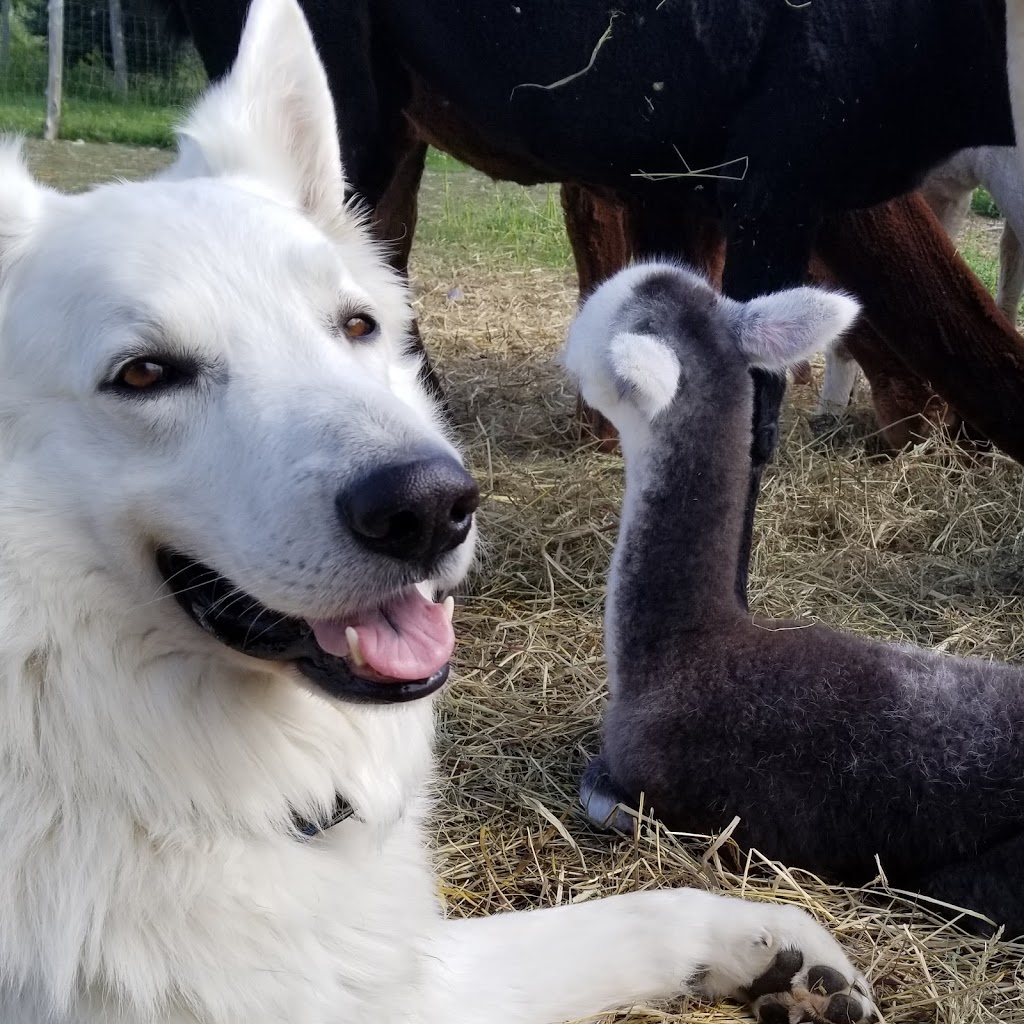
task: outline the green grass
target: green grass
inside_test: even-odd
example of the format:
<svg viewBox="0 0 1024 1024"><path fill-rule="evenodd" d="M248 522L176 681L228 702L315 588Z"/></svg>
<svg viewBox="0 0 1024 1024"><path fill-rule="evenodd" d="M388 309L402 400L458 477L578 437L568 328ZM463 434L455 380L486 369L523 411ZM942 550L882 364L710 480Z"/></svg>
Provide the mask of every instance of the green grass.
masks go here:
<svg viewBox="0 0 1024 1024"><path fill-rule="evenodd" d="M997 286L999 263L999 243L1000 233L998 226L981 220L969 220L957 242L958 252L990 292L994 294ZM982 214L985 218L990 215Z"/></svg>
<svg viewBox="0 0 1024 1024"><path fill-rule="evenodd" d="M979 187L972 193L971 206L971 210L979 215L992 218L999 218L1001 214L992 196L986 189Z"/></svg>
<svg viewBox="0 0 1024 1024"><path fill-rule="evenodd" d="M426 169L429 171L443 172L448 171L464 171L469 169L467 166L459 161L455 157L429 146L427 153L426 162Z"/></svg>
<svg viewBox="0 0 1024 1024"><path fill-rule="evenodd" d="M571 253L566 236L557 185L526 188L508 183L492 182L469 170L427 170L420 195L421 214L416 237L417 245L443 250L451 257L472 262L485 252L489 260L509 261L517 265L555 267L570 266Z"/></svg>
<svg viewBox="0 0 1024 1024"><path fill-rule="evenodd" d="M173 143L172 127L184 112L182 107L172 105L158 106L102 100L72 99L63 102L60 137L69 140L81 139L90 142L113 142L129 145L167 147ZM11 132L33 137L41 137L45 120L45 100L41 97L0 98L0 132Z"/></svg>

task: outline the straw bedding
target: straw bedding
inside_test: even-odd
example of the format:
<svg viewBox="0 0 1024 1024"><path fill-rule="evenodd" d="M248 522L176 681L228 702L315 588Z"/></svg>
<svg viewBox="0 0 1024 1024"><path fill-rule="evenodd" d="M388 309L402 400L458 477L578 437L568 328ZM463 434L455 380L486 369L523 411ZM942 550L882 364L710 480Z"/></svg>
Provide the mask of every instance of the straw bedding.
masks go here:
<svg viewBox="0 0 1024 1024"><path fill-rule="evenodd" d="M969 937L879 882L866 890L842 890L738 848L728 837L674 836L649 821L635 840L610 838L593 831L575 808L575 780L597 743L597 724L604 701L601 620L606 568L615 537L622 486L622 460L580 445L573 421L574 400L553 360L576 300L575 281L563 272L478 263L458 265L431 251L416 258L417 305L424 334L447 382L458 433L485 494L480 516L485 545L479 567L457 605L458 672L443 705L437 836L444 894L452 914L466 915L576 902L631 889L687 884L805 906L840 936L875 982L888 1022L1024 1022L1024 946ZM780 454L765 483L752 570L752 607L773 615L806 614L871 636L906 639L960 653L1014 659L1024 657L1024 470L997 454L970 458L940 437L894 459L873 457L865 395L851 425L824 439L815 437L806 422L821 372L811 388L791 387ZM620 1020L706 1023L746 1019L738 1007L687 1004L637 1008Z"/></svg>

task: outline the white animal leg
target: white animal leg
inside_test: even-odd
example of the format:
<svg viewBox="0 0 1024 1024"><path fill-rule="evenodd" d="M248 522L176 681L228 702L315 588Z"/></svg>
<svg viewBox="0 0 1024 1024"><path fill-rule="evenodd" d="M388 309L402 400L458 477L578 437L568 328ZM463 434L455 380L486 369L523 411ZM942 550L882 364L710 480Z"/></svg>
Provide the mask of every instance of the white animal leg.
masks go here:
<svg viewBox="0 0 1024 1024"><path fill-rule="evenodd" d="M997 304L1012 325L1016 326L1017 317L1021 296L1024 291L1024 255L1020 240L1008 221L1004 226L1000 244L1000 260L997 291Z"/></svg>
<svg viewBox="0 0 1024 1024"><path fill-rule="evenodd" d="M807 915L794 908L733 899L690 889L622 895L581 905L448 922L427 989L438 994L417 1024L559 1024L609 1009L682 994L741 999L761 1011L770 1006L821 1011L841 994L851 1022L869 1021L875 1011L866 981L852 968L836 941ZM828 993L809 991L818 975L829 978Z"/></svg>
<svg viewBox="0 0 1024 1024"><path fill-rule="evenodd" d="M826 353L825 371L821 393L814 416L824 415L841 416L849 405L859 368L857 363L843 344L839 344Z"/></svg>

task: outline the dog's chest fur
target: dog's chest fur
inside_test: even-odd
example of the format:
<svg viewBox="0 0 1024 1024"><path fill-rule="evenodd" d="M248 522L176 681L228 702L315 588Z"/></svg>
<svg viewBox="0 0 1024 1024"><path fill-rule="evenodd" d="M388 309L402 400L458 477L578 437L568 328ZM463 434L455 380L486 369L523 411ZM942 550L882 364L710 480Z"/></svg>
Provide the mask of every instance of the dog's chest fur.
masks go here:
<svg viewBox="0 0 1024 1024"><path fill-rule="evenodd" d="M420 833L425 801L417 798L393 826L373 826L351 819L308 842L286 835L247 841L230 837L178 845L173 839L159 847L118 820L104 824L106 850L92 849L90 871L82 873L79 901L57 884L53 896L65 900L65 930L20 939L38 942L48 971L61 959L53 954L83 925L88 934L80 958L71 1006L54 1016L42 983L16 994L0 989L0 1020L25 1024L191 1024L212 1019L222 1024L277 1020L329 1024L342 1020L408 1020L408 994L417 991L426 935L438 914L430 868ZM130 994L137 1010L112 1018L118 990ZM38 899L38 893L24 892L25 900Z"/></svg>

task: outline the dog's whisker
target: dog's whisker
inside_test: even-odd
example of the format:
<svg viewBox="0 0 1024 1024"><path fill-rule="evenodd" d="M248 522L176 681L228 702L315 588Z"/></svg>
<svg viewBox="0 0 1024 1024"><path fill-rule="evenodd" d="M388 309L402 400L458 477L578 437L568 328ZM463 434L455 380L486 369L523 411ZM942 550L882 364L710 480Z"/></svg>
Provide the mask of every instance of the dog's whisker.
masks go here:
<svg viewBox="0 0 1024 1024"><path fill-rule="evenodd" d="M258 634L250 639L247 632L246 643L252 642L253 643L257 642L262 636L282 623L288 620L289 616L281 613L276 620L272 622ZM254 620L253 627L255 624Z"/></svg>
<svg viewBox="0 0 1024 1024"><path fill-rule="evenodd" d="M152 604L172 598L179 594L186 594L203 588L207 586L217 578L217 574L212 572L199 581L187 587L177 588L171 588L168 581L160 585L167 588L168 592L164 594L157 593L148 601L138 607L146 607ZM169 576L168 580L174 578Z"/></svg>

